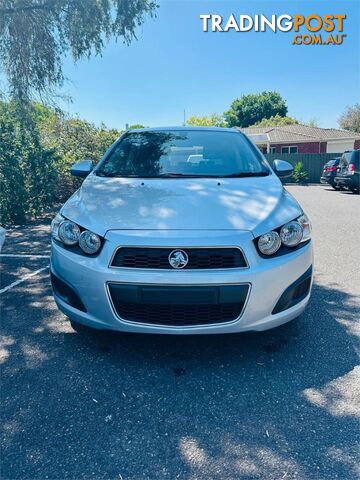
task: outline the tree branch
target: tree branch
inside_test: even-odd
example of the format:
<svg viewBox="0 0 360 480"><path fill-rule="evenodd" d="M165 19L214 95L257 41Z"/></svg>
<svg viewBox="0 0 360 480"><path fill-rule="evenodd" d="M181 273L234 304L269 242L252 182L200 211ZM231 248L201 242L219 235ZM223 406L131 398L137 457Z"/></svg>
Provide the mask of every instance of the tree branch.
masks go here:
<svg viewBox="0 0 360 480"><path fill-rule="evenodd" d="M6 15L10 15L22 12L37 10L42 10L51 8L54 4L56 2L52 0L41 4L27 5L17 7L9 8L0 8L0 14Z"/></svg>

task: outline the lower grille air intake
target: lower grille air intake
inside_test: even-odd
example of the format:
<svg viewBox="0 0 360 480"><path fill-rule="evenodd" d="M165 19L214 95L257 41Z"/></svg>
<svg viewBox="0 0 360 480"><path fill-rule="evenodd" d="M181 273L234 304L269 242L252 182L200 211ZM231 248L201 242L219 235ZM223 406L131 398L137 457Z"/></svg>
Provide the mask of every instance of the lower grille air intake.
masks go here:
<svg viewBox="0 0 360 480"><path fill-rule="evenodd" d="M119 284L108 284L109 292L113 307L120 318L127 321L155 325L186 327L186 326L209 325L234 321L241 315L248 295L249 285L207 286L150 286Z"/></svg>

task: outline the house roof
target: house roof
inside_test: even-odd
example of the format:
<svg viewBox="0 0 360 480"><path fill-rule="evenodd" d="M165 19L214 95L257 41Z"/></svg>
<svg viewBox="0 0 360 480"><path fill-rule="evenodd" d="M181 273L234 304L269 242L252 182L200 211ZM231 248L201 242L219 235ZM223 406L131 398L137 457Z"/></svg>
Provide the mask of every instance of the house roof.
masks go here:
<svg viewBox="0 0 360 480"><path fill-rule="evenodd" d="M240 131L250 136L266 135L270 143L295 142L307 142L349 139L355 139L360 138L360 134L355 132L331 128L322 128L299 124L295 124L291 125L262 127L257 127L239 128Z"/></svg>

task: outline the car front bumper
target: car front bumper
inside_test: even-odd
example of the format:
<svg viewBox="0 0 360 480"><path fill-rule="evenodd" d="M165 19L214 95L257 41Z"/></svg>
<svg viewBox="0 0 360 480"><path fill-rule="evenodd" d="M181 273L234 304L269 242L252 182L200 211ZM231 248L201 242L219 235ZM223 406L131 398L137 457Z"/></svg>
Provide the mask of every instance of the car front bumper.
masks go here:
<svg viewBox="0 0 360 480"><path fill-rule="evenodd" d="M205 232L169 231L165 232L135 231L113 231L107 233L106 240L98 257L88 257L80 255L52 242L51 273L66 283L75 291L84 306L84 311L70 305L54 291L54 296L59 309L72 320L93 328L129 332L176 334L192 334L225 333L266 330L283 324L299 316L305 308L309 300L311 287L304 298L296 304L278 313L272 313L278 301L289 286L295 282L312 267L313 258L311 242L290 253L272 258L261 258L257 252L250 232L237 232L221 231ZM202 287L214 287L248 285L248 293L243 310L235 320L207 325L173 326L133 322L120 318L115 310L109 294L109 284L148 287L185 287L190 291ZM119 245L126 246L169 246L183 249L202 246L241 246L249 266L245 268L201 270L169 270L118 268L108 267L114 252Z"/></svg>

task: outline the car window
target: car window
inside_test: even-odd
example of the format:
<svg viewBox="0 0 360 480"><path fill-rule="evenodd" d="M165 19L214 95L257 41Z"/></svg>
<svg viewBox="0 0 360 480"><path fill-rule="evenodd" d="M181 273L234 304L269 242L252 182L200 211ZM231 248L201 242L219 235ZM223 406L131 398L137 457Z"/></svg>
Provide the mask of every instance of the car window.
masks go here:
<svg viewBox="0 0 360 480"><path fill-rule="evenodd" d="M340 160L338 168L339 172L340 171L346 170L348 166L347 155L348 154L343 154L343 155Z"/></svg>
<svg viewBox="0 0 360 480"><path fill-rule="evenodd" d="M97 175L112 176L157 177L170 176L222 176L240 174L268 174L269 170L265 162L260 154L246 137L237 132L197 130L148 130L150 131L129 132L124 135L111 153L99 166L95 172Z"/></svg>
<svg viewBox="0 0 360 480"><path fill-rule="evenodd" d="M349 153L345 153L342 157L342 164L343 162L346 166L350 162L351 156L353 154Z"/></svg>
<svg viewBox="0 0 360 480"><path fill-rule="evenodd" d="M324 165L327 167L335 166L337 164L337 160L332 160L328 162Z"/></svg>

